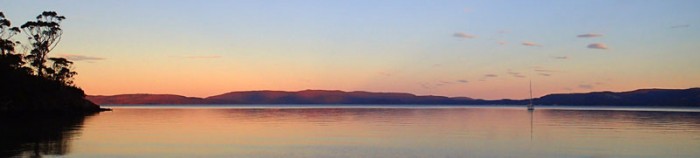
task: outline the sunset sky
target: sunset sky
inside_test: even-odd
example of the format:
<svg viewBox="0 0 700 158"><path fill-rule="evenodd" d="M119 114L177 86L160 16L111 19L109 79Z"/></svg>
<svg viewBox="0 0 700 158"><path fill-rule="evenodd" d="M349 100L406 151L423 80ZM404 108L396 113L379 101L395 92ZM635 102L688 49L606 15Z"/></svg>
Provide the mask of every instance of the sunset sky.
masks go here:
<svg viewBox="0 0 700 158"><path fill-rule="evenodd" d="M152 0L46 1L0 1L0 9L17 27L47 9L68 17L62 24L65 33L58 47L51 52L50 56L63 56L76 61L76 84L92 95L107 95L127 93L163 93L202 97L233 91L258 90L289 90L321 89L353 91L401 92L427 95L463 96L488 99L509 98L526 98L528 94L528 81L532 79L534 95L597 91L623 91L644 88L685 88L700 87L700 0L595 0L575 1L563 0L541 1L426 1L422 0L368 1L303 0L283 1L252 0L240 1L160 1Z"/></svg>

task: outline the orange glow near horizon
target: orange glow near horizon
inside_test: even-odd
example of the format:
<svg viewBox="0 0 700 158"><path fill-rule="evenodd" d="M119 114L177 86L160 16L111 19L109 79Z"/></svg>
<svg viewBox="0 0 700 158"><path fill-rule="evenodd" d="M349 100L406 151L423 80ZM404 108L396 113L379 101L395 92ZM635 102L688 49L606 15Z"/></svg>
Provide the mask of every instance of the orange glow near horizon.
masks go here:
<svg viewBox="0 0 700 158"><path fill-rule="evenodd" d="M164 3L156 1L106 1L86 2L76 5L66 2L38 3L30 1L3 2L3 12L15 25L35 18L37 13L49 9L67 17L61 24L63 32L60 44L48 55L66 57L76 62L74 66L78 73L75 83L90 95L108 95L134 93L153 93L205 97L232 91L269 90L297 91L306 89L413 93L419 95L461 96L484 99L528 98L528 82L532 80L534 97L549 94L600 91L625 91L647 88L663 88L682 89L700 86L700 52L700 31L697 27L700 12L696 1L653 1L620 3L615 1L561 1L549 3L454 1L437 3L425 1L377 2L324 1L286 2L245 2L233 1L211 2L183 1L175 3ZM27 38L17 34L14 39L22 41Z"/></svg>
<svg viewBox="0 0 700 158"><path fill-rule="evenodd" d="M224 70L204 72L194 69L182 69L177 72L160 72L155 70L130 71L128 75L114 75L104 76L92 74L88 74L79 67L80 74L77 78L76 84L81 87L90 95L109 95L134 93L173 94L195 97L206 97L233 91L271 90L296 91L311 89L324 90L362 91L379 92L397 92L412 93L418 95L439 95L455 97L461 96L486 99L500 99L505 98L520 99L528 97L528 80L503 78L471 81L465 84L453 81L442 86L435 86L430 88L422 87L422 84L441 84L439 83L420 83L421 80L431 80L431 77L417 76L422 78L412 77L408 75L400 75L386 76L382 74L350 74L334 73L326 77L299 69L295 72L281 70L277 73L268 72L262 73L249 70L231 68L231 74ZM577 87L583 75L564 74L559 76L539 77L533 79L533 95L536 97L554 93L569 93L599 91L626 91L644 88L663 88L680 89L692 87L693 83L689 79L669 78L637 78L633 77L629 79L604 80L600 82L588 82L591 88ZM660 82L667 86L653 86ZM105 70L94 73L110 72ZM312 76L307 78L303 76Z"/></svg>

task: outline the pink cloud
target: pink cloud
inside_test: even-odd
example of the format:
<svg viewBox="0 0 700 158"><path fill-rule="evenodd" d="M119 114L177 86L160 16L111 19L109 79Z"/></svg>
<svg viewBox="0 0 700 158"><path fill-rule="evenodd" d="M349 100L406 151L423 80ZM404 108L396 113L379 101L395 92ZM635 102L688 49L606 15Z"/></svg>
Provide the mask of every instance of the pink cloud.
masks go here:
<svg viewBox="0 0 700 158"><path fill-rule="evenodd" d="M608 49L608 46L602 43L592 43L594 44L590 44L586 47L588 48L593 49Z"/></svg>
<svg viewBox="0 0 700 158"><path fill-rule="evenodd" d="M526 42L522 42L522 45L527 46L533 46L537 47L538 46L542 46L540 44L532 42L524 41Z"/></svg>
<svg viewBox="0 0 700 158"><path fill-rule="evenodd" d="M472 39L477 37L474 35L469 34L462 32L456 32L458 33L454 33L453 36L454 37L466 39Z"/></svg>

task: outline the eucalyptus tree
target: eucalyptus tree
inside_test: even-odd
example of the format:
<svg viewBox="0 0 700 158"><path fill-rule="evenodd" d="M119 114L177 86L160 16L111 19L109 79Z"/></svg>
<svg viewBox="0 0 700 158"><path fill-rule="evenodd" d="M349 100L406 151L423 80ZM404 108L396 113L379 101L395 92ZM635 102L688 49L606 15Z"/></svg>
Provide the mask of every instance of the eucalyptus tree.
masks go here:
<svg viewBox="0 0 700 158"><path fill-rule="evenodd" d="M63 83L67 85L71 85L73 84L72 77L78 73L76 72L71 70L72 62L64 58L49 58L52 62L53 63L51 67L47 68L46 67L47 74L47 78L56 81Z"/></svg>
<svg viewBox="0 0 700 158"><path fill-rule="evenodd" d="M20 68L24 64L22 58L21 54L15 54L15 45L21 44L19 42L12 39L13 36L21 32L20 28L15 27L11 27L11 23L9 19L6 19L4 13L0 11L0 66L7 66L14 69Z"/></svg>
<svg viewBox="0 0 700 158"><path fill-rule="evenodd" d="M33 49L29 52L31 53L25 57L29 60L30 65L35 68L38 76L45 77L45 64L47 60L47 54L54 48L55 48L60 41L63 32L60 26L61 21L63 21L66 17L59 15L53 11L45 11L37 16L35 21L29 21L22 25L23 32L29 36L29 41Z"/></svg>
<svg viewBox="0 0 700 158"><path fill-rule="evenodd" d="M0 55L3 55L13 53L16 42L11 39L13 36L21 32L18 27L11 27L11 23L10 20L6 19L3 12L0 12Z"/></svg>

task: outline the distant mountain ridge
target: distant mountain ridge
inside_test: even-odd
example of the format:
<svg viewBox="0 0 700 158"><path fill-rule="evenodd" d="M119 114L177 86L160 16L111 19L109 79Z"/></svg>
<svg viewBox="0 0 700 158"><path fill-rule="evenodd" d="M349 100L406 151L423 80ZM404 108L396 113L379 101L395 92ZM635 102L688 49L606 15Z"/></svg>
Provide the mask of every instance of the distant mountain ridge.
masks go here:
<svg viewBox="0 0 700 158"><path fill-rule="evenodd" d="M585 93L563 94L552 94L544 96L534 100L537 104L550 105L633 105L656 106L668 105L679 106L693 106L700 107L700 88L691 88L689 89L682 89L678 90L670 89L642 89L624 92L597 92Z"/></svg>
<svg viewBox="0 0 700 158"><path fill-rule="evenodd" d="M358 91L348 92L333 90L305 90L303 91L294 92L278 91L258 91L232 92L205 98L208 103L221 104L308 104L457 104L459 103L457 99L440 96L418 96L408 93L382 93Z"/></svg>
<svg viewBox="0 0 700 158"><path fill-rule="evenodd" d="M88 99L99 104L461 104L466 100L473 100L466 97L451 98L442 96L419 96L408 93L384 93L357 91L349 92L333 90L305 90L296 92L282 91L249 91L231 92L204 98L188 97L179 95L165 94L126 94L107 96L87 96Z"/></svg>
<svg viewBox="0 0 700 158"><path fill-rule="evenodd" d="M284 91L245 91L233 92L202 98L190 97L168 94L127 94L107 96L87 96L88 99L98 104L366 104L389 105L405 104L422 105L506 105L526 105L530 100L513 100L509 99L493 100L474 99L466 97L420 96L408 93L386 93L355 91L349 92L333 90L305 90L296 92ZM536 105L590 105L603 106L607 105L624 106L685 106L700 107L700 88L691 88L689 89L642 89L625 92L601 92L558 94L550 94L533 100Z"/></svg>
<svg viewBox="0 0 700 158"><path fill-rule="evenodd" d="M200 98L169 94L119 94L121 95L103 96L87 96L88 100L90 100L98 104L196 104L205 103L204 99Z"/></svg>

